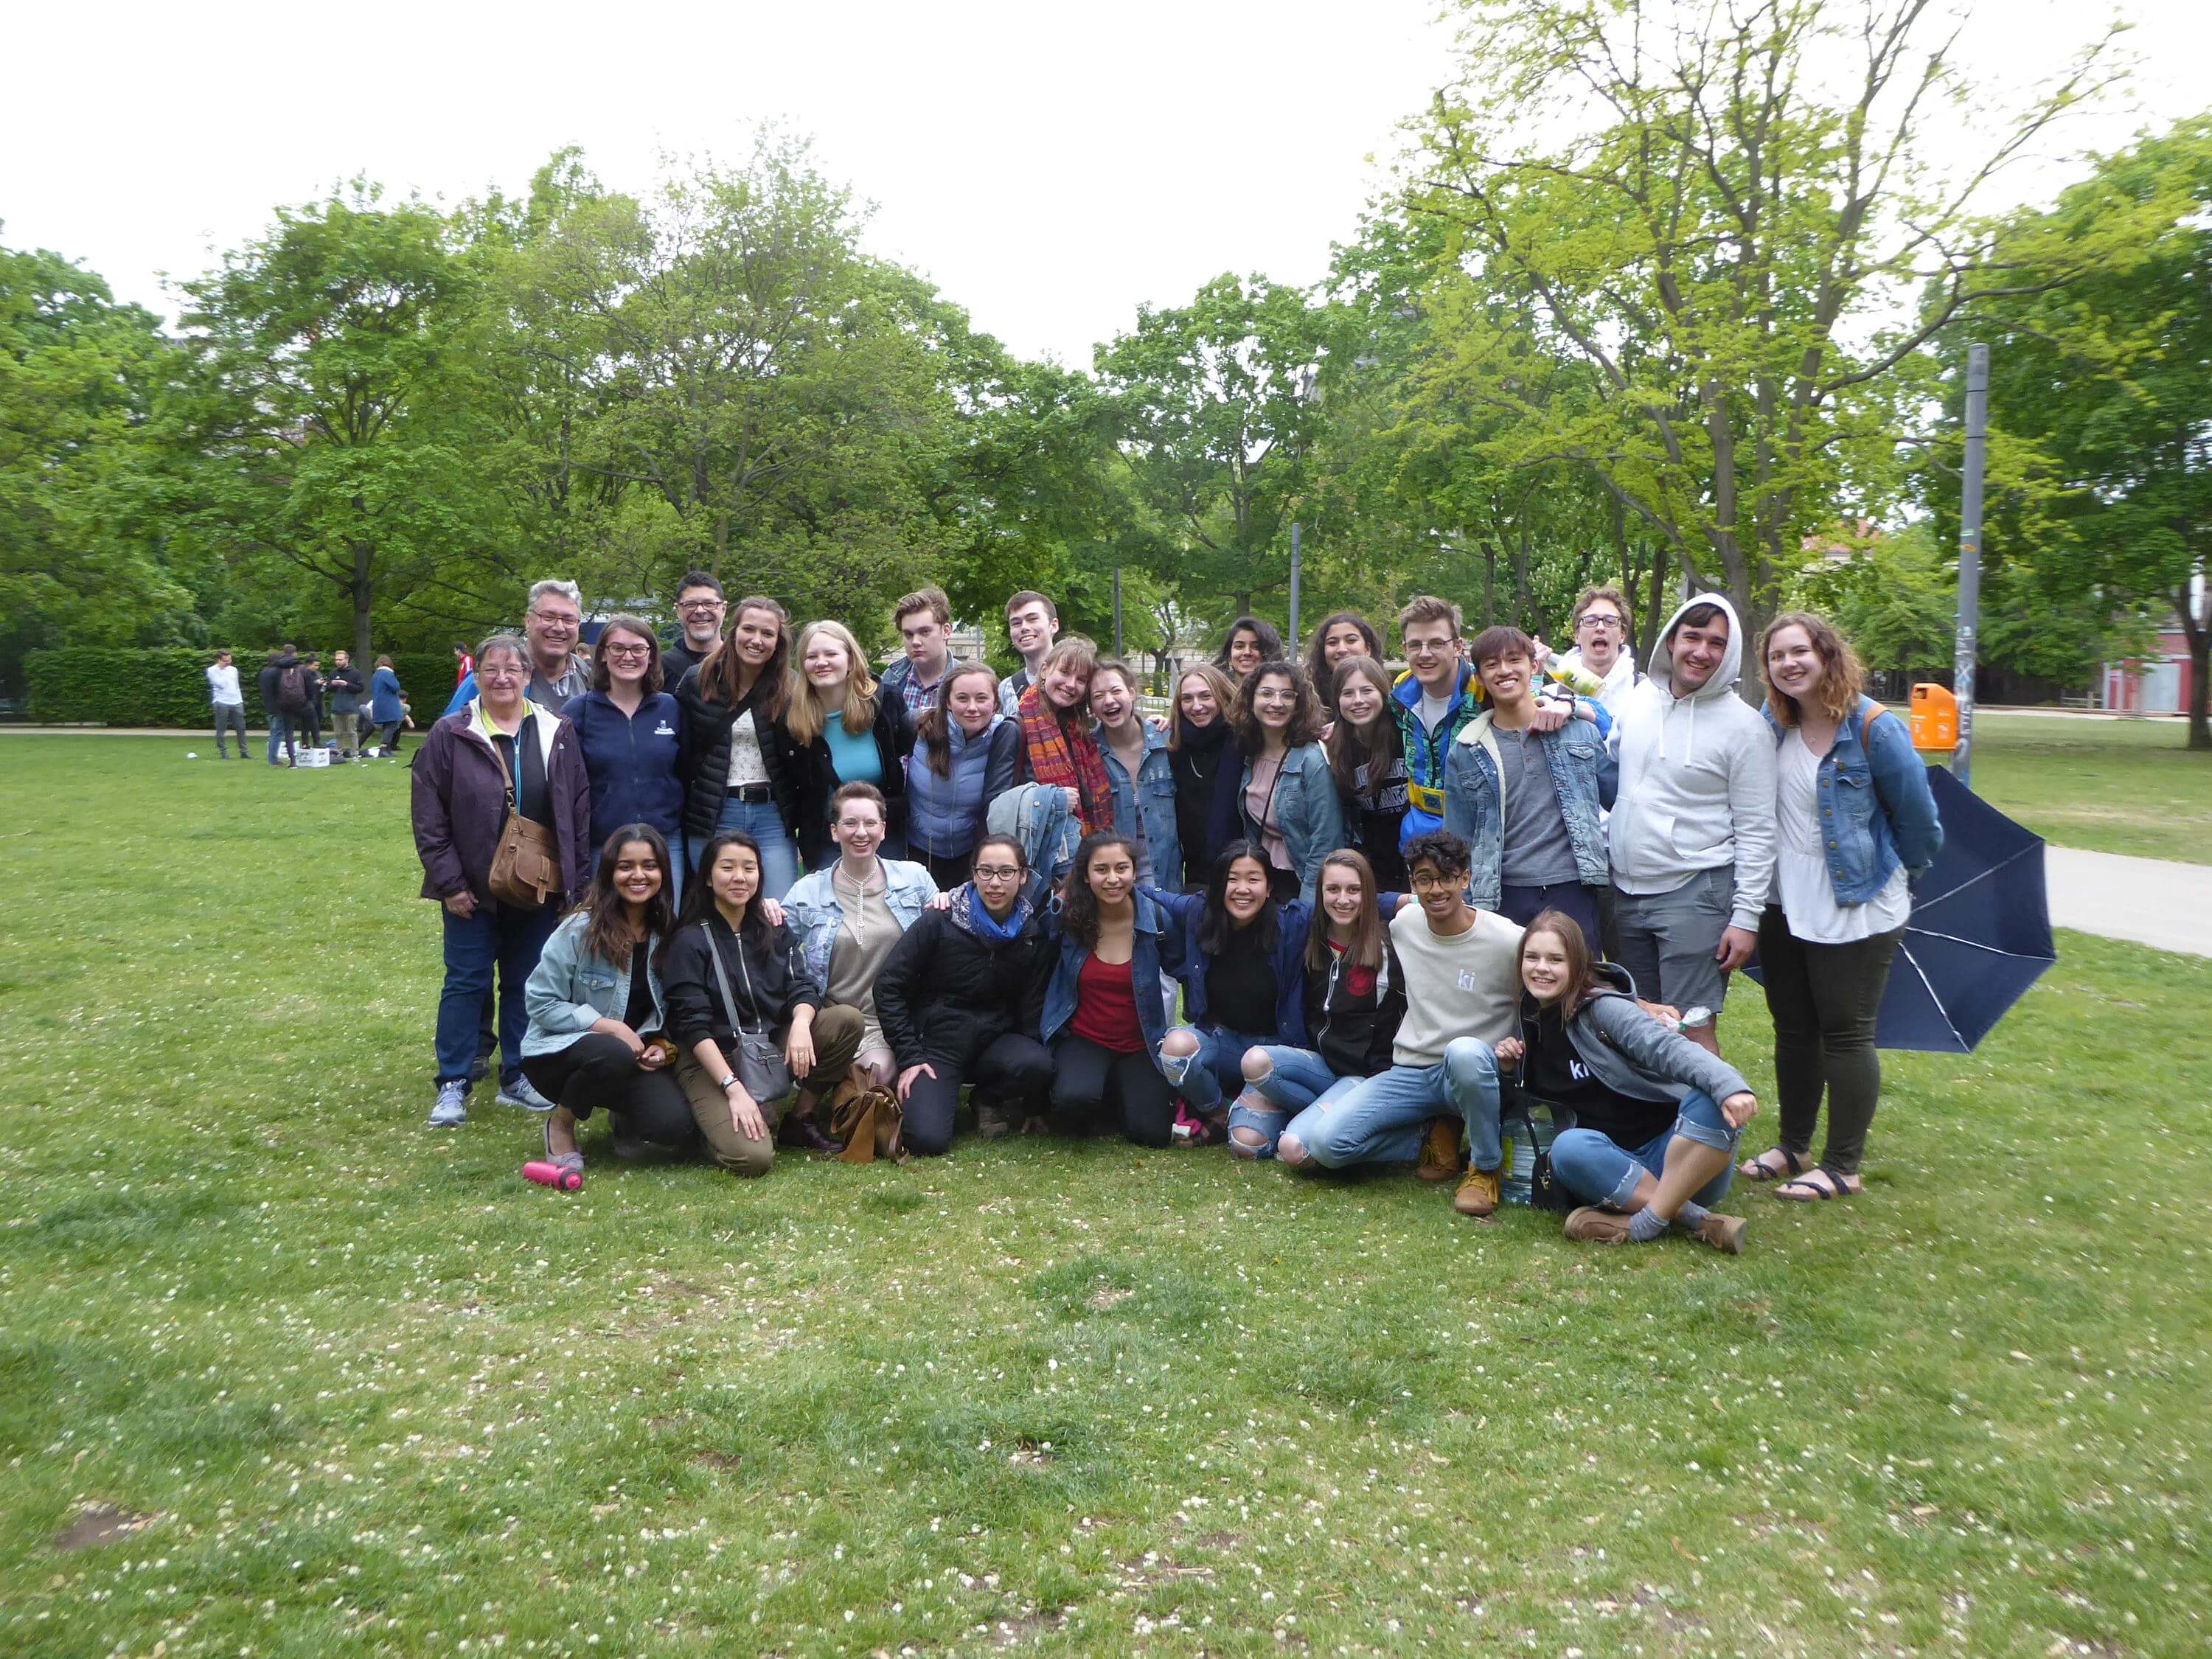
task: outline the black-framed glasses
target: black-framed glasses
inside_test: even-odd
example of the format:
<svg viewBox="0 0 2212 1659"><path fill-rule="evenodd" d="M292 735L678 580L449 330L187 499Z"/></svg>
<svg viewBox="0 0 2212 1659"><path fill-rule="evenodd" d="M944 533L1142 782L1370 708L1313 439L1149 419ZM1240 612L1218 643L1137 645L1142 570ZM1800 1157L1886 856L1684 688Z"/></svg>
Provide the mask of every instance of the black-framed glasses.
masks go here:
<svg viewBox="0 0 2212 1659"><path fill-rule="evenodd" d="M651 647L642 644L610 644L601 647L601 654L611 659L650 658Z"/></svg>
<svg viewBox="0 0 2212 1659"><path fill-rule="evenodd" d="M1616 616L1604 613L1587 613L1575 623L1577 629L1594 627L1618 629L1625 628L1625 620Z"/></svg>
<svg viewBox="0 0 2212 1659"><path fill-rule="evenodd" d="M682 611L702 612L726 610L726 602L720 598L680 601L677 608Z"/></svg>
<svg viewBox="0 0 2212 1659"><path fill-rule="evenodd" d="M975 878L980 881L1003 882L1018 879L1022 872L1018 866L977 866L974 871Z"/></svg>

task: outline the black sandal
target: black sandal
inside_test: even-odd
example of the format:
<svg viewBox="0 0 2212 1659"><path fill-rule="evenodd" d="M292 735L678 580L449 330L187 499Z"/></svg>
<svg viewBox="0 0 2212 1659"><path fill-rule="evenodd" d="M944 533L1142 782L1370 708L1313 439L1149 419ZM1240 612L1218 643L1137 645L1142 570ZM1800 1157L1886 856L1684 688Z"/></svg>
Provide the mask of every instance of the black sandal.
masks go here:
<svg viewBox="0 0 2212 1659"><path fill-rule="evenodd" d="M1798 1157L1784 1147L1778 1146L1745 1161L1737 1167L1737 1174L1747 1181L1762 1184L1779 1180L1785 1183L1804 1174L1807 1166ZM1778 1152L1788 1164L1788 1176L1766 1164L1765 1160Z"/></svg>
<svg viewBox="0 0 2212 1659"><path fill-rule="evenodd" d="M1781 1183L1774 1194L1778 1200L1792 1202L1828 1201L1838 1199L1849 1199L1857 1195L1857 1190L1848 1185L1848 1176L1824 1163L1815 1166L1813 1171ZM1784 1189L1792 1187L1801 1188L1812 1194L1813 1198L1793 1198L1786 1195ZM1812 1182L1809 1175L1814 1173L1826 1176L1830 1185L1824 1187Z"/></svg>

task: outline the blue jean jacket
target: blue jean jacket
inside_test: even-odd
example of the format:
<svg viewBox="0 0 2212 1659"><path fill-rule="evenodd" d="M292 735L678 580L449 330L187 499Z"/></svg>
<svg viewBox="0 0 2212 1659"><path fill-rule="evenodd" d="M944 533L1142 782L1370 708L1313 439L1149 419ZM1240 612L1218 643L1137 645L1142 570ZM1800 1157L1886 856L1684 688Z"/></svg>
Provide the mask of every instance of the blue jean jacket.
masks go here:
<svg viewBox="0 0 2212 1659"><path fill-rule="evenodd" d="M1863 903L1875 896L1900 864L1914 877L1930 866L1943 843L1943 831L1927 781L1925 765L1912 748L1905 723L1863 695L1852 717L1839 727L1833 744L1819 765L1817 791L1821 834L1835 898L1839 905ZM1787 734L1769 708L1766 715L1778 746Z"/></svg>
<svg viewBox="0 0 2212 1659"><path fill-rule="evenodd" d="M1278 907L1278 940L1271 963L1277 980L1276 1041L1291 1047L1308 1047L1304 1006L1304 956L1314 912L1304 902L1294 900ZM1148 888L1140 890L1162 908L1180 945L1174 953L1182 964L1170 969L1183 986L1186 1022L1194 1026L1212 1026L1207 1001L1209 959L1200 948L1198 939L1206 905L1204 896L1176 894Z"/></svg>
<svg viewBox="0 0 2212 1659"><path fill-rule="evenodd" d="M1468 842L1470 853L1469 889L1472 902L1478 908L1496 909L1502 896L1504 831L1499 759L1492 731L1493 711L1486 708L1459 734L1446 763L1444 828ZM1609 881L1609 862L1599 810L1610 789L1601 791L1601 775L1607 764L1603 725L1577 718L1539 739L1548 759L1581 883L1599 886ZM1599 705L1591 704L1601 722L1610 725Z"/></svg>
<svg viewBox="0 0 2212 1659"><path fill-rule="evenodd" d="M632 968L619 968L585 950L583 942L589 918L574 913L561 922L547 941L524 989L528 1026L520 1045L520 1054L526 1057L561 1052L586 1033L599 1018L622 1019L628 1005ZM665 1018L665 1000L652 951L633 951L632 963L644 954L653 1013L640 1034L662 1030Z"/></svg>
<svg viewBox="0 0 2212 1659"><path fill-rule="evenodd" d="M1134 785L1117 757L1102 739L1099 744L1109 783L1114 830L1134 837L1140 826L1149 854L1152 880L1162 888L1174 890L1184 883L1176 807L1176 790L1165 734L1143 720L1144 746Z"/></svg>
<svg viewBox="0 0 2212 1659"><path fill-rule="evenodd" d="M1141 889L1134 896L1135 913L1131 968L1139 1024L1148 1049L1156 1054L1167 1030L1163 999L1147 989L1157 986L1162 972L1176 973L1182 966L1179 942L1164 911ZM1090 948L1062 931L1057 904L1044 918L1044 927L1057 942L1058 952L1045 997L1041 1036L1048 1044L1070 1024L1076 1009L1079 975Z"/></svg>
<svg viewBox="0 0 2212 1659"><path fill-rule="evenodd" d="M844 915L834 884L838 863L835 861L803 877L782 899L786 923L799 942L803 962L817 984L828 985L830 958ZM902 933L910 928L939 890L924 866L906 860L879 856L878 863L885 876L885 903Z"/></svg>
<svg viewBox="0 0 2212 1659"><path fill-rule="evenodd" d="M1291 866L1300 883L1299 897L1309 905L1316 903L1319 872L1328 854L1349 845L1340 798L1322 745L1315 743L1298 745L1285 753L1274 794L1274 810ZM1261 838L1259 825L1245 814L1245 830L1256 843ZM1248 757L1240 780L1240 792L1249 788L1252 767ZM1244 796L1240 793L1239 809L1243 810Z"/></svg>

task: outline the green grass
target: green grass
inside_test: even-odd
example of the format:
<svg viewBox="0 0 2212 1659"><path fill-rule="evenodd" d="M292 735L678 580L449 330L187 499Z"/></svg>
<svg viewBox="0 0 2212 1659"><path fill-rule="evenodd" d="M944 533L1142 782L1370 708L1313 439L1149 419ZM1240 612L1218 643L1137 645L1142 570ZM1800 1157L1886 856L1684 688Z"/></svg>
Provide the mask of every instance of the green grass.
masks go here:
<svg viewBox="0 0 2212 1659"><path fill-rule="evenodd" d="M790 1164L750 1185L698 1168L627 1170L599 1155L574 1198L520 1182L530 1125L486 1103L458 1134L424 1131L438 928L414 892L398 767L309 775L185 761L177 740L32 738L9 743L0 1079L14 1154L0 1174L0 1653L1761 1653L2177 1654L2207 1650L2212 1274L2204 1132L2212 963L2067 935L2064 960L1975 1057L1894 1056L1864 1199L1807 1209L1739 1192L1751 1253L1729 1261L1679 1241L1636 1253L1573 1247L1528 1212L1477 1226L1408 1177L1322 1182L1209 1155L1020 1142L894 1169ZM95 1503L157 1517L130 1535L65 1553L55 1537ZM1727 1041L1763 1085L1765 1019L1749 989L1730 1006Z"/></svg>
<svg viewBox="0 0 2212 1659"><path fill-rule="evenodd" d="M2186 750L2186 727L2182 722L1977 714L1972 780L1977 792L2052 843L2094 850L2198 863L2212 863L2212 753Z"/></svg>

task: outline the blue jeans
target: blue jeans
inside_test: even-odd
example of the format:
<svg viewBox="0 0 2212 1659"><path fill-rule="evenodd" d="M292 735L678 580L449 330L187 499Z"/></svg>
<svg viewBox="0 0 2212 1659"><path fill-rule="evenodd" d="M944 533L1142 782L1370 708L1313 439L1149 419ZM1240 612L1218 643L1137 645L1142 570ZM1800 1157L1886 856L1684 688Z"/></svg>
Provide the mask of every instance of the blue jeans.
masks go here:
<svg viewBox="0 0 2212 1659"><path fill-rule="evenodd" d="M1706 1092L1693 1090L1682 1099L1677 1121L1665 1133L1640 1147L1625 1147L1598 1131L1582 1128L1567 1129L1555 1139L1550 1154L1553 1172L1561 1183L1586 1203L1620 1209L1645 1175L1660 1176L1672 1140L1678 1136L1706 1146L1727 1151L1732 1156L1714 1178L1692 1196L1693 1202L1707 1207L1719 1201L1732 1183L1735 1152L1740 1132L1729 1126L1716 1101Z"/></svg>
<svg viewBox="0 0 2212 1659"><path fill-rule="evenodd" d="M1495 1171L1503 1161L1499 1091L1494 1054L1488 1042L1464 1036L1448 1043L1441 1062L1425 1066L1395 1066L1332 1101L1319 1102L1301 1112L1285 1132L1297 1136L1316 1164L1331 1169L1371 1162L1403 1162L1417 1158L1429 1119L1457 1114L1466 1123L1473 1169Z"/></svg>
<svg viewBox="0 0 2212 1659"><path fill-rule="evenodd" d="M269 726L266 750L267 763L273 766L278 764L280 748L286 753L288 759L295 757L297 745L293 718L281 712L272 712L268 715Z"/></svg>
<svg viewBox="0 0 2212 1659"><path fill-rule="evenodd" d="M1158 1057L1158 1068L1195 1114L1211 1111L1244 1088L1241 1060L1247 1049L1265 1044L1264 1035L1236 1032L1215 1026L1182 1025L1174 1029L1198 1040L1197 1052L1187 1056L1170 1056L1163 1052Z"/></svg>
<svg viewBox="0 0 2212 1659"><path fill-rule="evenodd" d="M465 920L441 908L445 976L437 1010L434 1044L437 1082L468 1081L477 1052L483 1006L497 975L497 1018L502 1085L520 1078L520 1045L527 1024L523 988L559 918L559 908L552 903L528 911L479 901L477 910Z"/></svg>
<svg viewBox="0 0 2212 1659"><path fill-rule="evenodd" d="M744 801L732 793L726 795L716 824L716 831L736 830L750 834L760 846L762 871L760 896L781 901L799 878L798 851L774 801Z"/></svg>
<svg viewBox="0 0 2212 1659"><path fill-rule="evenodd" d="M1316 1104L1332 1103L1344 1097L1365 1079L1357 1076L1337 1079L1315 1051L1283 1045L1261 1045L1269 1061L1270 1071L1258 1081L1249 1085L1229 1114L1230 1149L1233 1156L1259 1158L1273 1158L1277 1142L1294 1115Z"/></svg>

